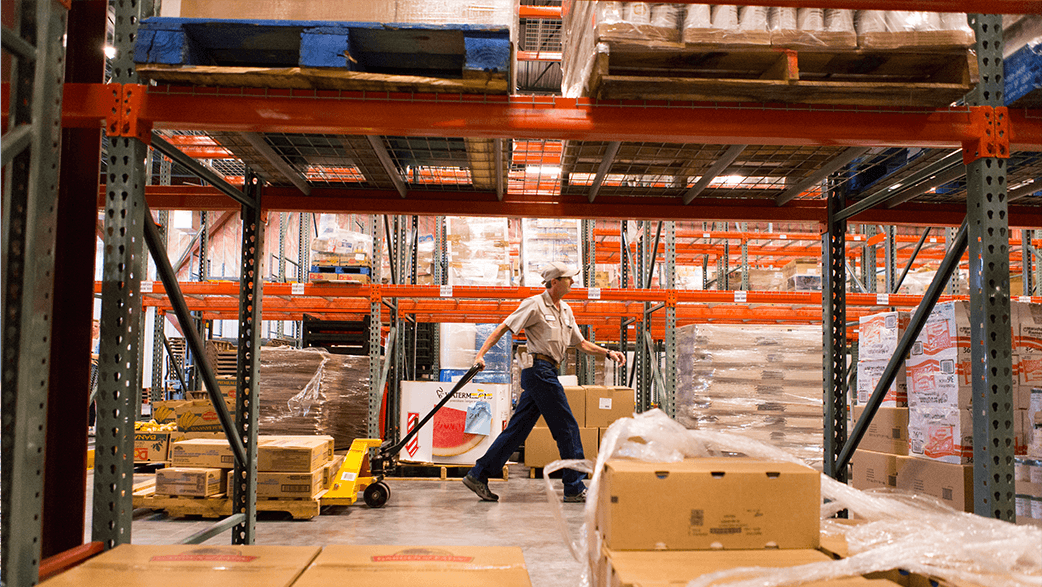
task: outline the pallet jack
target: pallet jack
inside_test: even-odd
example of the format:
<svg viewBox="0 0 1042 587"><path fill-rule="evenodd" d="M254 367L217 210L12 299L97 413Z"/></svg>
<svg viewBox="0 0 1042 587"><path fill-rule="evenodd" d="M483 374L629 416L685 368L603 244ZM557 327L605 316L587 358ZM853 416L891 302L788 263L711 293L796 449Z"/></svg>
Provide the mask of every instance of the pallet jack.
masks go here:
<svg viewBox="0 0 1042 587"><path fill-rule="evenodd" d="M384 478L393 475L397 468L397 455L416 435L423 426L461 389L474 378L481 368L475 365L462 376L453 387L439 402L406 436L396 443L374 439L354 439L343 464L335 475L330 489L320 496L321 505L350 505L357 501L358 492L362 491L365 504L373 508L383 507L388 501L390 494L390 487L384 482ZM370 457L371 449L376 449L375 455Z"/></svg>

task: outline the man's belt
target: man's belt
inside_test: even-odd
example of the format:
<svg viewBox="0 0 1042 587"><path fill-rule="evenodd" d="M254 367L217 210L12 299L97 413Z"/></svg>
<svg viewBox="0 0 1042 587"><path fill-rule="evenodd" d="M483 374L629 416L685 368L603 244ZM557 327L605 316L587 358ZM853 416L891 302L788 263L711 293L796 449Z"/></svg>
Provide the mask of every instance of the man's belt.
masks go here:
<svg viewBox="0 0 1042 587"><path fill-rule="evenodd" d="M535 359L540 359L549 362L554 365L558 365L559 361L556 360L551 356L539 353L529 353Z"/></svg>

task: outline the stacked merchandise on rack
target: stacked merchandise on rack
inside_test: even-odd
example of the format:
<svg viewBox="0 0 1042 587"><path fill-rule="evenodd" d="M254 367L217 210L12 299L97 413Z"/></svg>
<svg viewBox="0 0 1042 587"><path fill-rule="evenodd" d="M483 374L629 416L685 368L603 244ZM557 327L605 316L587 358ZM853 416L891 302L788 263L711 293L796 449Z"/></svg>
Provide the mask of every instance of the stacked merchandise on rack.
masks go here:
<svg viewBox="0 0 1042 587"><path fill-rule="evenodd" d="M531 219L527 218L522 220L521 243L522 285L528 287L539 287L543 285L541 271L549 262L561 262L580 271L573 280L576 286L583 286L584 282L583 266L580 245L581 221L566 219Z"/></svg>
<svg viewBox="0 0 1042 587"><path fill-rule="evenodd" d="M310 435L321 434L333 436L337 449L349 447L354 439L368 437L369 391L370 357L332 354L317 348L302 349L261 347L258 379L259 409L259 431L263 434L286 435Z"/></svg>
<svg viewBox="0 0 1042 587"><path fill-rule="evenodd" d="M677 330L677 381L676 408L677 420L689 428L731 432L780 446L798 455L811 465L821 469L823 449L822 339L820 327L810 326L772 326L688 325Z"/></svg>
<svg viewBox="0 0 1042 587"><path fill-rule="evenodd" d="M457 380L473 366L477 352L499 324L441 323L440 328L440 368L439 381L452 382ZM508 331L484 356L485 368L475 376L474 381L480 383L510 384L512 379L511 359L512 337Z"/></svg>
<svg viewBox="0 0 1042 587"><path fill-rule="evenodd" d="M330 281L338 281L367 284L371 281L371 263L373 248L373 239L370 235L329 226L322 234L311 242L309 280L313 282Z"/></svg>
<svg viewBox="0 0 1042 587"><path fill-rule="evenodd" d="M1017 378L1016 400L1017 422L1024 430L1026 455L1018 458L1017 473L1015 477L1015 487L1018 522L1025 520L1036 525L1042 525L1042 304L1013 302L1014 326L1014 351L1017 362L1015 370Z"/></svg>
<svg viewBox="0 0 1042 587"><path fill-rule="evenodd" d="M446 220L446 245L449 265L448 284L462 286L511 286L511 268L508 223L506 218L449 217Z"/></svg>

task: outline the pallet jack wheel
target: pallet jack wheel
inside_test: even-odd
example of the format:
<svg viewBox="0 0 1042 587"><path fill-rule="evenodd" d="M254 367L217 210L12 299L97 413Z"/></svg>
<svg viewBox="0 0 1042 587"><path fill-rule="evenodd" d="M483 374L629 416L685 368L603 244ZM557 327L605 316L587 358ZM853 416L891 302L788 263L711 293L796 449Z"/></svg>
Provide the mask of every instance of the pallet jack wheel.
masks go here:
<svg viewBox="0 0 1042 587"><path fill-rule="evenodd" d="M386 483L379 481L366 487L364 491L363 496L366 505L372 508L379 508L385 505L389 498L390 490Z"/></svg>

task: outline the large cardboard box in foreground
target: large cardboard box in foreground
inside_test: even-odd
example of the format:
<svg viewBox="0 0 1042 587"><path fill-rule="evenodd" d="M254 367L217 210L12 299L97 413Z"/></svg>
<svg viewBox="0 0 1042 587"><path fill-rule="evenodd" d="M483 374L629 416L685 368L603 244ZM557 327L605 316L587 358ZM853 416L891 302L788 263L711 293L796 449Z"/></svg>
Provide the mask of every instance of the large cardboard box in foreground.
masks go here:
<svg viewBox="0 0 1042 587"><path fill-rule="evenodd" d="M592 428L607 427L620 418L629 417L633 415L635 403L635 393L633 389L624 387L584 386L586 390L586 425Z"/></svg>
<svg viewBox="0 0 1042 587"><path fill-rule="evenodd" d="M622 550L785 549L816 548L819 544L820 474L808 466L743 458L700 458L671 463L658 463L615 459L605 463L597 523L607 548Z"/></svg>
<svg viewBox="0 0 1042 587"><path fill-rule="evenodd" d="M586 426L586 388L579 386L564 386L564 391L571 411L576 420L579 427L581 428ZM535 426L537 428L546 428L547 426L545 419L541 415Z"/></svg>
<svg viewBox="0 0 1042 587"><path fill-rule="evenodd" d="M601 580L597 583L605 587L678 587L705 574L741 567L787 567L832 561L832 557L821 551L812 549L788 550L747 550L703 551L616 551L605 549L599 562L593 572ZM853 577L827 581L802 583L802 587L867 587L888 585L860 577Z"/></svg>
<svg viewBox="0 0 1042 587"><path fill-rule="evenodd" d="M902 455L908 455L908 431L909 409L905 407L880 407L870 423L859 445L859 449ZM853 425L858 422L865 410L864 406L853 406Z"/></svg>
<svg viewBox="0 0 1042 587"><path fill-rule="evenodd" d="M541 468L552 462L560 459L558 447L550 432L549 428L534 428L526 440L524 460L526 466ZM580 427L580 438L585 458L594 461L598 453L599 429Z"/></svg>
<svg viewBox="0 0 1042 587"><path fill-rule="evenodd" d="M322 549L316 546L269 546L247 545L232 546L210 545L144 545L122 544L42 583L48 587L82 587L88 585L148 585L154 587L268 587L290 587Z"/></svg>
<svg viewBox="0 0 1042 587"><path fill-rule="evenodd" d="M400 460L410 462L456 464L473 464L487 449L503 430L509 417L510 401L510 385L469 383L457 392L434 416L405 447L399 455ZM450 382L403 381L401 385L400 425L403 436L415 427L454 386Z"/></svg>
<svg viewBox="0 0 1042 587"><path fill-rule="evenodd" d="M293 585L293 587L327 587L335 584L358 585L406 585L432 587L478 586L483 585L501 587L530 587L531 584L521 548L512 547L447 546L386 546L364 545L331 545L326 547L314 562Z"/></svg>

